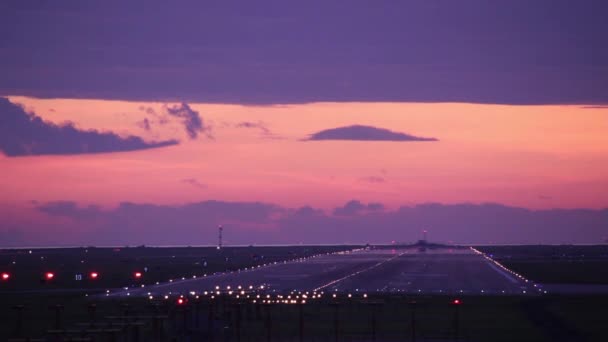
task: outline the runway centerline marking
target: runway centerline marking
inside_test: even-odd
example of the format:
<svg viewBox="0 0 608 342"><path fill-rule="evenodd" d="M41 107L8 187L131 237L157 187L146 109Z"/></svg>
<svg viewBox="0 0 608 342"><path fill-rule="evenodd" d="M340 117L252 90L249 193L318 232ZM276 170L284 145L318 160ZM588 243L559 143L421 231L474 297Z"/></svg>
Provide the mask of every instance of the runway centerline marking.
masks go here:
<svg viewBox="0 0 608 342"><path fill-rule="evenodd" d="M352 277L360 274L366 272L393 260L407 253L403 251L403 253L382 261L367 268L358 271L338 279L332 281L313 290L314 291L319 291L325 288L336 284L342 281Z"/></svg>

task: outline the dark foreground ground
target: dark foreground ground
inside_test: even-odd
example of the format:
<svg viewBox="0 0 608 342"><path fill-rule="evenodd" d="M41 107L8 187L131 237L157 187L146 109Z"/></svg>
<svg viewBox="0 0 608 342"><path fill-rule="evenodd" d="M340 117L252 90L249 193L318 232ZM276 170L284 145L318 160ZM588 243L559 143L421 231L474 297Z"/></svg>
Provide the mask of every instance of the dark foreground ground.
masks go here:
<svg viewBox="0 0 608 342"><path fill-rule="evenodd" d="M313 247L312 246L227 248L220 251L210 248L177 248L77 249L2 251L0 258L0 272L10 272L11 278L0 285L0 339L35 337L44 340L133 341L177 340L188 341L439 341L608 341L607 324L608 296L601 294L516 294L526 283L516 276L513 283L500 267L490 265L492 261L467 250L412 252L390 248L379 251L362 251L345 254L330 254L361 247L353 246ZM478 247L506 265L509 259L543 261L534 255L537 245L518 251L509 250L497 256L498 246L490 251ZM245 284L218 284L220 293L202 290L218 280L255 273L265 275L251 289ZM151 292L157 282L168 284L184 295ZM523 277L538 281L542 280L542 274L517 270ZM564 268L562 277L575 284L579 278ZM296 284L300 291L292 292L276 284ZM204 284L192 295L189 286L179 289L184 284ZM312 277L310 285L302 275L332 275L327 278ZM50 269L56 274L53 280L41 280ZM92 270L100 274L95 280L87 277ZM495 293L481 292L480 283ZM327 285L314 293L317 282ZM134 278L134 272L142 272L142 278ZM551 265L553 260L544 258L545 265ZM340 280L328 285L327 279ZM426 291L417 294L418 286ZM360 283L367 286L356 291ZM451 285L453 291L442 292ZM76 280L76 274L82 275L82 280ZM513 292L502 293L504 287ZM468 293L459 293L461 286ZM269 271L276 267L281 272ZM126 286L128 290L115 290Z"/></svg>
<svg viewBox="0 0 608 342"><path fill-rule="evenodd" d="M528 297L512 296L468 296L460 298L462 304L454 305L452 296L435 296L371 295L366 298L340 296L336 298L325 296L318 300L308 299L305 305L298 299L298 304L256 303L226 295L188 298L185 304L178 304L177 298L147 300L143 298L100 300L50 295L38 296L3 301L4 305L25 304L20 331L17 325L17 308L2 314L4 334L43 337L60 340L74 340L82 336L94 341L269 341L300 341L300 335L303 341L540 341L606 341L606 311L608 297L567 296ZM63 304L63 309L56 314L56 304Z"/></svg>

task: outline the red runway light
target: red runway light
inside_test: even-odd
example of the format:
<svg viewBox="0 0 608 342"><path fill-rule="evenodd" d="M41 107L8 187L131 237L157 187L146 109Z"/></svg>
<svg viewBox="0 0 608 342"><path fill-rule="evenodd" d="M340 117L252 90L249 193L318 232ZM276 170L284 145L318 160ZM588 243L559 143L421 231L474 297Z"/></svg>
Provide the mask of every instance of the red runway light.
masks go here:
<svg viewBox="0 0 608 342"><path fill-rule="evenodd" d="M2 273L1 278L6 281L7 280L10 278L10 274L5 272L6 273Z"/></svg>
<svg viewBox="0 0 608 342"><path fill-rule="evenodd" d="M45 278L48 280L52 280L54 277L54 273L50 272L48 272L45 274Z"/></svg>
<svg viewBox="0 0 608 342"><path fill-rule="evenodd" d="M179 305L181 305L185 303L185 300L182 298L178 298L177 303Z"/></svg>
<svg viewBox="0 0 608 342"><path fill-rule="evenodd" d="M140 278L142 277L142 273L140 272L135 272L134 275L134 277L139 279Z"/></svg>
<svg viewBox="0 0 608 342"><path fill-rule="evenodd" d="M97 272L91 272L90 274L90 278L93 279L97 279L99 275Z"/></svg>
<svg viewBox="0 0 608 342"><path fill-rule="evenodd" d="M460 303L462 302L458 299L454 299L452 303L456 305L462 304Z"/></svg>

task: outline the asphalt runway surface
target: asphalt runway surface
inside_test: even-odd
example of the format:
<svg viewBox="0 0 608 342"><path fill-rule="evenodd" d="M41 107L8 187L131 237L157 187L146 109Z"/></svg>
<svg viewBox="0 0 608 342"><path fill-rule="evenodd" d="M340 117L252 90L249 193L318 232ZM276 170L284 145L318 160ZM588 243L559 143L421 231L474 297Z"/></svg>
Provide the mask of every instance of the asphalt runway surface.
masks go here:
<svg viewBox="0 0 608 342"><path fill-rule="evenodd" d="M479 252L468 248L451 248L429 249L422 251L417 248L403 248L399 249L376 249L321 255L293 261L275 263L251 269L224 273L202 277L182 279L141 288L133 288L112 292L110 296L122 296L157 295L199 293L206 291L226 291L229 287L233 291L250 289L284 293L290 291L315 291L351 293L407 293L430 294L519 294L524 295L541 291L531 283L513 273Z"/></svg>

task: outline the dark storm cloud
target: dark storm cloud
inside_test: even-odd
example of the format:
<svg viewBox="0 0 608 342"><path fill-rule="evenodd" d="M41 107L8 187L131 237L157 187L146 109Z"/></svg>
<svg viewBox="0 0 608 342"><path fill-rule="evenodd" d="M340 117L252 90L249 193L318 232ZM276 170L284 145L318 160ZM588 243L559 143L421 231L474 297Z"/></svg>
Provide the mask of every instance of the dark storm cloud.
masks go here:
<svg viewBox="0 0 608 342"><path fill-rule="evenodd" d="M342 207L338 207L334 209L333 214L335 215L342 216L346 216L355 215L359 213L364 211L367 207L359 201L357 200L352 200L348 202Z"/></svg>
<svg viewBox="0 0 608 342"><path fill-rule="evenodd" d="M23 108L11 102L4 98L0 98L0 150L9 156L64 154L73 154L115 152L140 150L174 145L179 143L175 140L156 142L145 142L140 137L131 136L124 138L110 132L101 132L93 130L79 130L70 123L59 125L44 121L39 117L33 114L25 112Z"/></svg>
<svg viewBox="0 0 608 342"><path fill-rule="evenodd" d="M373 203L368 203L367 208L367 210L372 211L381 211L385 209L384 205L382 203L372 202Z"/></svg>
<svg viewBox="0 0 608 342"><path fill-rule="evenodd" d="M78 222L79 234L65 237L55 236L43 227L35 228L46 233L38 235L43 244L54 238L65 244L215 244L217 237L217 224L225 226L225 237L233 244L289 243L387 243L394 241L412 242L420 239L422 230L428 230L430 241L478 244L488 243L515 244L559 243L602 243L606 236L606 223L608 219L608 210L568 209L534 210L494 204L446 204L428 203L389 210L379 203L363 203L353 200L337 208L330 214L310 206L293 209L262 203L208 201L175 206L128 203L122 203L117 208L105 210L95 206L82 206L72 202L58 202L34 204L38 211L48 214L52 218L70 218ZM13 226L22 228L24 236L37 236L27 231L27 226L14 222ZM18 234L14 231L9 237ZM3 212L0 207L0 219ZM3 244L13 243L7 240Z"/></svg>
<svg viewBox="0 0 608 342"><path fill-rule="evenodd" d="M368 141L399 141L403 142L410 141L436 141L439 139L433 138L418 137L409 134L391 131L387 129L372 127L373 126L354 125L352 126L341 127L323 130L312 134L305 141L330 140L345 140Z"/></svg>
<svg viewBox="0 0 608 342"><path fill-rule="evenodd" d="M380 203L374 203L364 204L357 200L352 200L348 202L343 206L335 208L333 211L333 215L340 216L350 216L372 212L376 211L380 211L384 209L384 206Z"/></svg>
<svg viewBox="0 0 608 342"><path fill-rule="evenodd" d="M55 201L57 202L42 203L44 204L37 205L37 209L42 212L54 216L68 216L71 218L81 220L89 220L94 218L103 214L100 207L94 205L84 206L78 206L77 203L70 201Z"/></svg>
<svg viewBox="0 0 608 342"><path fill-rule="evenodd" d="M258 241L257 232L246 229L251 225L263 225L270 222L273 216L281 213L285 210L275 205L252 202L236 202L206 201L176 206L132 203L125 202L113 209L106 210L99 208L92 210L91 206L80 206L73 202L49 202L38 206L38 210L54 217L70 218L78 221L78 227L86 227L90 224L89 228L83 228L86 241L78 241L83 243L106 244L186 244L215 243L217 238L217 226L221 224L225 227L225 242L230 243L241 243L245 241ZM63 244L67 243L64 238Z"/></svg>
<svg viewBox="0 0 608 342"><path fill-rule="evenodd" d="M370 4L368 0L341 2L311 0L296 3L283 1L232 3L189 2L178 6L168 2L150 1L144 7L125 2L111 4L101 1L50 3L20 1L4 2L0 6L0 93L52 97L97 98L137 100L238 103L299 103L317 101L408 101L427 102L446 101L517 104L562 103L608 104L608 47L606 43L608 2L602 0L574 1L563 0L509 1L468 0L462 1L395 1Z"/></svg>
<svg viewBox="0 0 608 342"><path fill-rule="evenodd" d="M300 217L302 217L323 216L324 214L323 210L312 208L314 207L308 206L304 206L295 210L292 214L293 216Z"/></svg>
<svg viewBox="0 0 608 342"><path fill-rule="evenodd" d="M186 132L191 139L196 139L199 133L204 133L210 138L212 138L211 131L211 127L207 125L204 125L203 120L198 112L194 110L186 103L181 103L180 105L170 106L166 106L166 111L168 115L175 117L180 119L184 127Z"/></svg>
<svg viewBox="0 0 608 342"><path fill-rule="evenodd" d="M272 214L284 210L275 205L253 202L224 202L223 201L210 201L198 202L177 206L146 204L141 204L126 202L121 203L116 209L104 210L96 206L79 206L76 202L66 201L49 202L37 206L38 210L54 216L63 216L75 218L85 218L103 213L120 217L125 217L141 218L145 215L152 215L145 221L154 221L158 216L167 215L163 221L170 221L176 219L176 222L185 221L197 224L203 220L237 220L253 222L265 222L270 219ZM177 219L180 215L183 219Z"/></svg>
<svg viewBox="0 0 608 342"><path fill-rule="evenodd" d="M296 215L284 216L280 223L282 235L274 234L285 241L308 243L354 243L388 243L392 241L413 242L421 238L421 230L428 229L430 241L476 244L496 243L502 244L573 243L603 243L605 236L605 224L608 219L608 209L598 210L573 209L532 210L495 204L424 204L412 206L405 206L395 210L361 212L364 204L350 205L358 215ZM348 204L340 208L349 207Z"/></svg>

